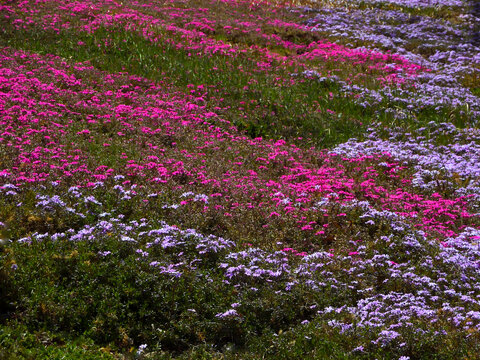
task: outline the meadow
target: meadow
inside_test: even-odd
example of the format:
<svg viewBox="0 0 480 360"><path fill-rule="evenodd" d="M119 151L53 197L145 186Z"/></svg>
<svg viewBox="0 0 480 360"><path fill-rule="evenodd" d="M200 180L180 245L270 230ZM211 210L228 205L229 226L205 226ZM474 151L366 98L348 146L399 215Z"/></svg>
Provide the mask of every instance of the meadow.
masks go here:
<svg viewBox="0 0 480 360"><path fill-rule="evenodd" d="M480 359L480 10L477 2L457 0L303 0L296 1L212 0L5 0L0 2L0 359Z"/></svg>

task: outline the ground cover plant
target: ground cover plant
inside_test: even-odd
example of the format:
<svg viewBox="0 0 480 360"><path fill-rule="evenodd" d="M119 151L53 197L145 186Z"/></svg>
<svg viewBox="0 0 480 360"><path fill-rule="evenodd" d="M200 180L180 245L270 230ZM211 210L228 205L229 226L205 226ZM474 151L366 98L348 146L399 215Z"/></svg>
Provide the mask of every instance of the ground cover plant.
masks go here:
<svg viewBox="0 0 480 360"><path fill-rule="evenodd" d="M338 359L478 359L480 352L480 91L479 20L478 4L457 0L394 0L269 2L225 0L156 0L96 1L11 0L0 2L0 359L191 359L327 358Z"/></svg>

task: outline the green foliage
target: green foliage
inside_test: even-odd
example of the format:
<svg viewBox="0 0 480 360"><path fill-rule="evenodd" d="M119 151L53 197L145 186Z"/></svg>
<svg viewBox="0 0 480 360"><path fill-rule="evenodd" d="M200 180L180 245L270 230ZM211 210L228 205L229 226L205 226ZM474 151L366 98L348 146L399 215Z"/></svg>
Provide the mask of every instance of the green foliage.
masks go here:
<svg viewBox="0 0 480 360"><path fill-rule="evenodd" d="M194 273L175 280L164 275L160 275L148 265L140 266L130 245L113 238L108 241L108 236L101 243L79 244L64 241L35 243L26 248L18 247L13 254L18 265L15 275L15 285L19 293L17 307L22 309L22 316L31 329L41 329L45 327L54 332L84 335L100 344L111 344L124 351L144 343L155 344L164 349L174 352L187 350L189 344L199 344L203 338L212 341L230 341L232 336L218 336L225 330L215 326L214 315L220 311L216 308L229 300L221 284L206 285L198 280ZM116 253L103 259L97 254L106 247ZM194 309L203 316L197 321L188 309Z"/></svg>
<svg viewBox="0 0 480 360"><path fill-rule="evenodd" d="M45 359L57 359L74 360L78 359L95 360L103 360L124 359L124 356L112 353L109 349L101 348L90 340L86 338L69 339L67 335L56 333L46 330L32 331L24 325L17 323L11 323L7 325L0 325L0 359L5 360L22 360Z"/></svg>

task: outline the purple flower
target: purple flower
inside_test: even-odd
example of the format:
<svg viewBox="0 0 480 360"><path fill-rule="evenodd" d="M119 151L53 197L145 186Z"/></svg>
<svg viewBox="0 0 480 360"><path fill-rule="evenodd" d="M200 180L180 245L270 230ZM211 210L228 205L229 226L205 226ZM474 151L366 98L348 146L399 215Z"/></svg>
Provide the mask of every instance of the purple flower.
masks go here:
<svg viewBox="0 0 480 360"><path fill-rule="evenodd" d="M219 313L215 315L217 316L215 317L223 319L226 318L235 318L239 316L238 312L234 309L230 309L223 313Z"/></svg>

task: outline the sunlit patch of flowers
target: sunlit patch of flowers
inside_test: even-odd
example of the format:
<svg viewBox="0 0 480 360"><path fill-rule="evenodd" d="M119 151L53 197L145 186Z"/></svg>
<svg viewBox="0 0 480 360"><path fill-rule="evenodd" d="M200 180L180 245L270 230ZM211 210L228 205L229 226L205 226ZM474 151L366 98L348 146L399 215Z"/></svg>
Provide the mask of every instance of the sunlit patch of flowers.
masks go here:
<svg viewBox="0 0 480 360"><path fill-rule="evenodd" d="M431 351L456 351L442 345L458 342L463 357L480 339L480 133L477 128L480 103L478 95L479 47L475 41L466 41L475 32L474 13L454 19L448 11L472 11L457 0L371 0L360 2L310 2L308 7L232 0L187 2L45 0L0 4L0 16L15 32L79 35L72 44L106 53L133 39L145 41L163 56L178 56L178 69L193 59L197 70L205 63L242 85L228 88L221 80L201 84L192 72L184 89L162 72L156 81L142 75L101 70L85 62L8 47L0 47L0 285L8 289L6 320L17 318L36 330L43 327L77 333L142 358L178 354L200 347L208 353L236 351L265 340L267 349L302 347L292 359L319 346L316 336L351 356L420 358ZM314 104L325 134L341 130L330 126L344 122L352 106L372 113L367 132L324 150L309 140L295 137L292 123L276 123L281 109L303 103ZM298 99L284 90L312 86L323 93L305 93ZM333 101L345 102L345 114L326 108ZM260 82L274 87L251 93L249 99L242 97ZM268 113L259 124L250 123L247 114ZM441 122L428 120L428 111L445 114ZM272 129L268 137L259 136L264 126ZM450 17L430 14L433 7ZM300 333L301 341L284 341ZM313 137L318 128L308 123ZM251 106L249 112L230 113Z"/></svg>

